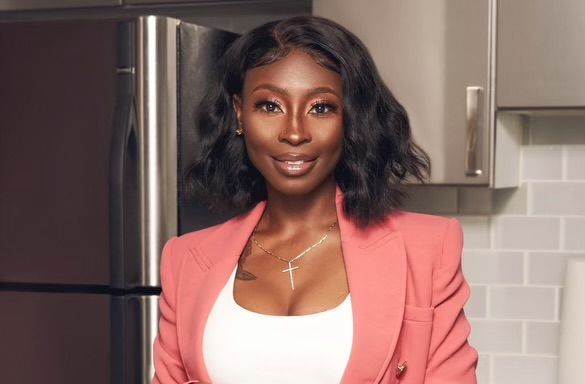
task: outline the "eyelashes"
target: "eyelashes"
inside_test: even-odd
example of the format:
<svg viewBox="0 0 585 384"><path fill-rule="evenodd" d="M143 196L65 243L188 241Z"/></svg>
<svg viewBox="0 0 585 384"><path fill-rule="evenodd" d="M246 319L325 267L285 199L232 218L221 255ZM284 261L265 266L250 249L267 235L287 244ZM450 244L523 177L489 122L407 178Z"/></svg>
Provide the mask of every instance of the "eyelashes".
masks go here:
<svg viewBox="0 0 585 384"><path fill-rule="evenodd" d="M311 103L311 107L310 111L316 110L313 113L321 115L323 114L330 113L335 113L338 109L337 105L324 100L320 100L322 101L317 101L312 104Z"/></svg>
<svg viewBox="0 0 585 384"><path fill-rule="evenodd" d="M317 100L311 104L309 110L309 114L318 115L322 116L330 113L334 113L338 111L338 105L330 102L326 100ZM261 111L267 113L280 113L284 112L283 109L278 101L273 99L268 100L260 100L254 103L254 111Z"/></svg>
<svg viewBox="0 0 585 384"><path fill-rule="evenodd" d="M261 110L264 112L269 113L273 113L282 112L282 109L279 103L275 100L262 100L254 103L254 110L256 111Z"/></svg>

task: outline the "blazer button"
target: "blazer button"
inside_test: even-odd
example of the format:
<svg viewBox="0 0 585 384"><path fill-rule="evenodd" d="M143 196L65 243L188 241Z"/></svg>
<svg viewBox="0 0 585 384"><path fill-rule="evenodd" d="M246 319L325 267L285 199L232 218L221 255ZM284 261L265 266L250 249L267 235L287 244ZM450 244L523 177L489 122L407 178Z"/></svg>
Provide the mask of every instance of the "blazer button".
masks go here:
<svg viewBox="0 0 585 384"><path fill-rule="evenodd" d="M396 370L396 377L398 377L402 376L407 369L407 362L405 361L397 365Z"/></svg>

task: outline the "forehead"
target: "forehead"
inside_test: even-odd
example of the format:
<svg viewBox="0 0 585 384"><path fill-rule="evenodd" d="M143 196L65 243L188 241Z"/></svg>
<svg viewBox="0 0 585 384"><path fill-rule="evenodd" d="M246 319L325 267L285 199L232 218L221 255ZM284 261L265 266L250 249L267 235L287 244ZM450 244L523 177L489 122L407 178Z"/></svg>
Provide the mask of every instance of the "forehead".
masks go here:
<svg viewBox="0 0 585 384"><path fill-rule="evenodd" d="M244 93L248 93L259 84L270 84L285 89L290 92L301 92L320 87L327 87L332 88L336 91L338 95L342 95L342 81L340 76L335 72L319 64L308 54L300 50L292 50L289 54L273 63L253 68L246 73L244 84Z"/></svg>

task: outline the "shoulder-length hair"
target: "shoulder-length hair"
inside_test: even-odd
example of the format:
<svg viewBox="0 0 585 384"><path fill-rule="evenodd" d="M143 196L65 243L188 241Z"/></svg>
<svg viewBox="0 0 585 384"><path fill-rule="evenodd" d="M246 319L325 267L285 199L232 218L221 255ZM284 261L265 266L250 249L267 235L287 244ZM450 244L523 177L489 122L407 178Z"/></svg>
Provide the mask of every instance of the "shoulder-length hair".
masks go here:
<svg viewBox="0 0 585 384"><path fill-rule="evenodd" d="M403 196L401 185L405 180L416 180L423 182L430 172L430 160L426 153L414 143L406 112L383 82L367 49L357 37L343 27L327 19L311 16L298 16L261 25L240 37L229 48L218 65L218 76L200 105L197 125L201 142L199 157L189 168L186 177L189 190L207 202L211 208L222 209L229 208L246 209L267 198L264 179L248 158L243 138L236 135L237 124L232 97L241 94L246 73L250 69L275 62L296 48L308 53L321 65L339 74L343 84L343 109L344 135L341 159L334 172L336 182L344 193L344 212L361 226L380 220L391 211L399 207Z"/></svg>

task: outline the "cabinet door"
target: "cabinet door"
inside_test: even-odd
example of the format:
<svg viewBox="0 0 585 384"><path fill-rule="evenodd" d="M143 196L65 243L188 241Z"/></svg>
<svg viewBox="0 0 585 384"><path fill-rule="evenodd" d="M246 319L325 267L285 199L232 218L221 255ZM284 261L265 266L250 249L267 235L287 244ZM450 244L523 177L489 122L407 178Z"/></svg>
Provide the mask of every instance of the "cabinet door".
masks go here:
<svg viewBox="0 0 585 384"><path fill-rule="evenodd" d="M360 37L369 49L383 78L389 87L408 112L415 139L430 155L432 163L432 184L489 184L489 171L488 167L490 137L489 51L490 0L373 0L366 3L349 0L314 0L314 13L339 22ZM467 133L467 100L469 93L471 103L477 101L477 131L475 151L465 151L469 139L475 139ZM466 160L469 165L482 170L470 176L466 170Z"/></svg>
<svg viewBox="0 0 585 384"><path fill-rule="evenodd" d="M532 108L585 107L585 0L557 0L553 2L549 0L498 0L497 85L497 106L505 108Z"/></svg>

